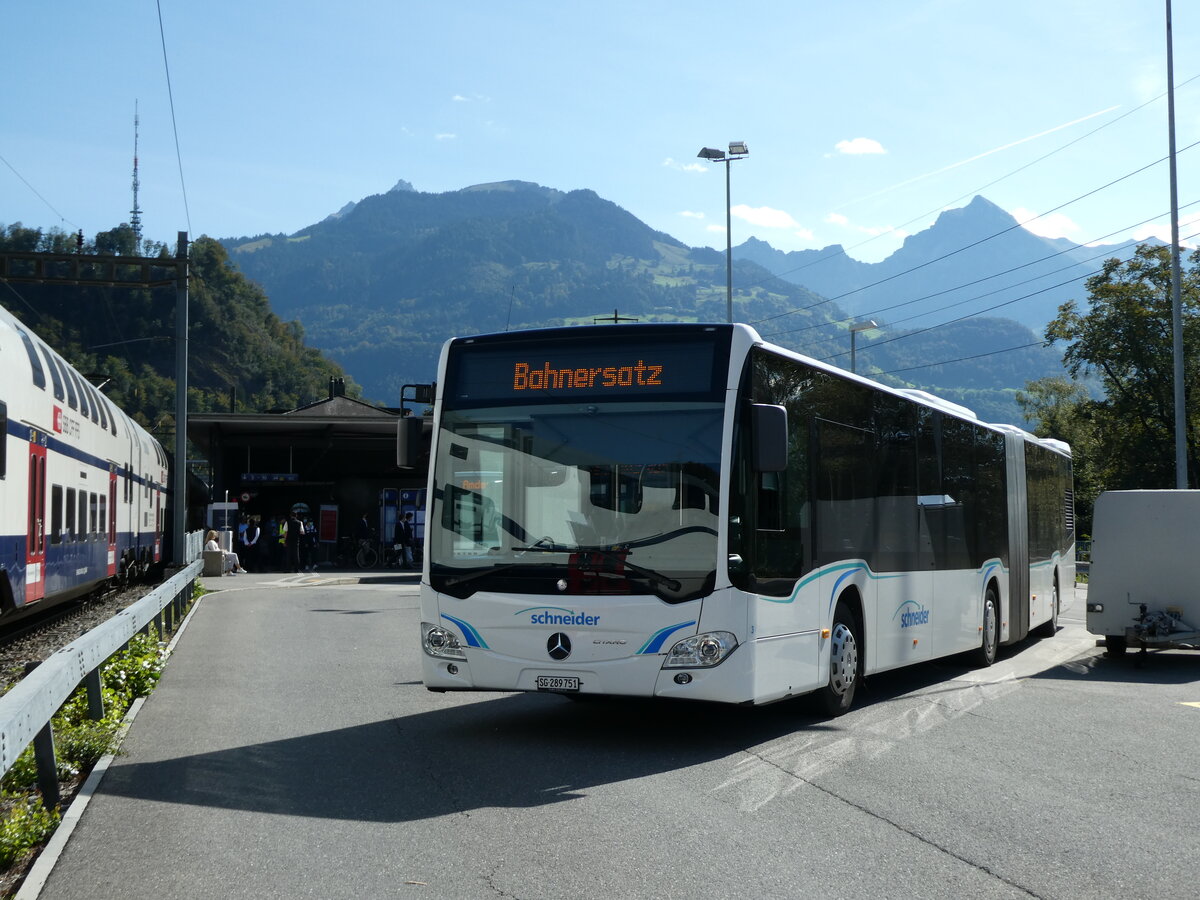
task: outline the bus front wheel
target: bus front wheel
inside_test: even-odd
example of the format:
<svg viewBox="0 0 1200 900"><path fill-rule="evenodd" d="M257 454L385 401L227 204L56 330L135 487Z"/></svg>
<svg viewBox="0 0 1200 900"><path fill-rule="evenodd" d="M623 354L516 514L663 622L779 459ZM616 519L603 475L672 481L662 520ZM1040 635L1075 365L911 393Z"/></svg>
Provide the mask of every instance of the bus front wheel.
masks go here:
<svg viewBox="0 0 1200 900"><path fill-rule="evenodd" d="M835 610L830 639L831 645L829 682L818 693L818 704L820 709L830 716L841 716L851 708L858 683L861 679L861 670L857 620L846 603L839 601Z"/></svg>
<svg viewBox="0 0 1200 900"><path fill-rule="evenodd" d="M984 600L980 647L975 651L974 658L977 665L981 667L991 666L995 661L999 643L999 609L998 598L994 588L990 586L986 592Z"/></svg>

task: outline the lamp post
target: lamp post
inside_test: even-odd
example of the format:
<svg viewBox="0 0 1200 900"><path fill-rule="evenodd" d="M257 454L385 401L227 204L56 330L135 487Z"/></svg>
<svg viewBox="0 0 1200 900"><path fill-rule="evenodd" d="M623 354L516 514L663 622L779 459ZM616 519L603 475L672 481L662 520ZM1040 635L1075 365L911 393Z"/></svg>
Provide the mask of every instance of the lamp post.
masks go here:
<svg viewBox="0 0 1200 900"><path fill-rule="evenodd" d="M878 327L877 323L873 320L866 320L851 325L850 332L851 341L850 362L850 369L852 373L856 373L856 339L857 333L874 329Z"/></svg>
<svg viewBox="0 0 1200 900"><path fill-rule="evenodd" d="M728 154L724 151L705 147L698 153L698 157L713 162L724 162L726 173L726 215L727 251L727 322L733 323L732 298L732 250L731 227L730 172L730 162L745 158L749 153L745 142L731 142L728 146Z"/></svg>

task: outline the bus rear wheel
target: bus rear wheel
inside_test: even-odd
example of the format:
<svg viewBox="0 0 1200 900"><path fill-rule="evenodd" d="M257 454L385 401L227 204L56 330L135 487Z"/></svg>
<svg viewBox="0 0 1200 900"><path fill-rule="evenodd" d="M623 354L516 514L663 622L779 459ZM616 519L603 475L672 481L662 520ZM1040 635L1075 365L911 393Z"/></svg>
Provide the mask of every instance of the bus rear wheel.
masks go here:
<svg viewBox="0 0 1200 900"><path fill-rule="evenodd" d="M974 661L980 667L987 667L992 665L995 661L999 644L999 609L998 598L994 588L990 586L986 591L984 599L980 646L974 653Z"/></svg>
<svg viewBox="0 0 1200 900"><path fill-rule="evenodd" d="M1036 634L1040 637L1052 637L1056 634L1057 630L1059 610L1059 594L1057 580L1054 585L1051 601L1051 605L1050 618L1036 629Z"/></svg>
<svg viewBox="0 0 1200 900"><path fill-rule="evenodd" d="M844 715L852 706L857 686L861 678L861 668L857 620L846 603L839 601L835 610L831 634L830 673L827 685L818 691L817 700L819 708L830 717Z"/></svg>

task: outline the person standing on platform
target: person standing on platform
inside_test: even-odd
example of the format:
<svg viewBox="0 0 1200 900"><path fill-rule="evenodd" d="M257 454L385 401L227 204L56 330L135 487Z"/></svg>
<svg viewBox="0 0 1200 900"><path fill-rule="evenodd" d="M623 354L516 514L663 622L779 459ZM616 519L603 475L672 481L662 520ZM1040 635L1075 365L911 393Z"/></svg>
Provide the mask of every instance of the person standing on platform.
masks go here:
<svg viewBox="0 0 1200 900"><path fill-rule="evenodd" d="M247 517L244 530L241 531L242 547L241 555L253 560L258 550L257 546L261 533L259 526L258 516Z"/></svg>
<svg viewBox="0 0 1200 900"><path fill-rule="evenodd" d="M301 548L305 533L304 525L295 510L291 511L285 524L285 542L287 571L298 574L301 570L301 562L300 558Z"/></svg>
<svg viewBox="0 0 1200 900"><path fill-rule="evenodd" d="M400 548L400 568L405 569L412 569L414 564L413 549L415 542L415 530L413 522L413 516L412 512L407 512L396 522L394 541Z"/></svg>

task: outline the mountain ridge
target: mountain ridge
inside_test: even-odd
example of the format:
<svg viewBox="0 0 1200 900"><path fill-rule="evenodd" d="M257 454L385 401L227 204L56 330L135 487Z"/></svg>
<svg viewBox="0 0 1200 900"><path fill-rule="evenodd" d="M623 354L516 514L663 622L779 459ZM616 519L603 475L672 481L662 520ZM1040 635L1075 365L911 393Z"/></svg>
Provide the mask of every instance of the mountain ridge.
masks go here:
<svg viewBox="0 0 1200 900"><path fill-rule="evenodd" d="M726 254L706 247L691 248L588 189L562 191L528 182L500 181L437 194L398 190L364 198L345 214L292 233L223 240L238 268L265 288L278 315L302 322L307 339L353 374L368 395L390 403L403 384L432 380L441 345L449 336L543 326L588 323L613 311L645 321L726 321ZM859 335L860 369L901 386L925 388L972 407L994 421L1019 419L1013 396L1030 379L1061 373L1061 361L1024 326L997 321L950 326L898 340L904 329L890 326L886 341ZM734 256L735 319L760 325L763 337L819 359L848 363L850 303L770 272L755 260ZM929 368L928 360L958 360L968 339L988 350L1017 347L1002 364ZM877 270L844 256L838 265L862 284Z"/></svg>

